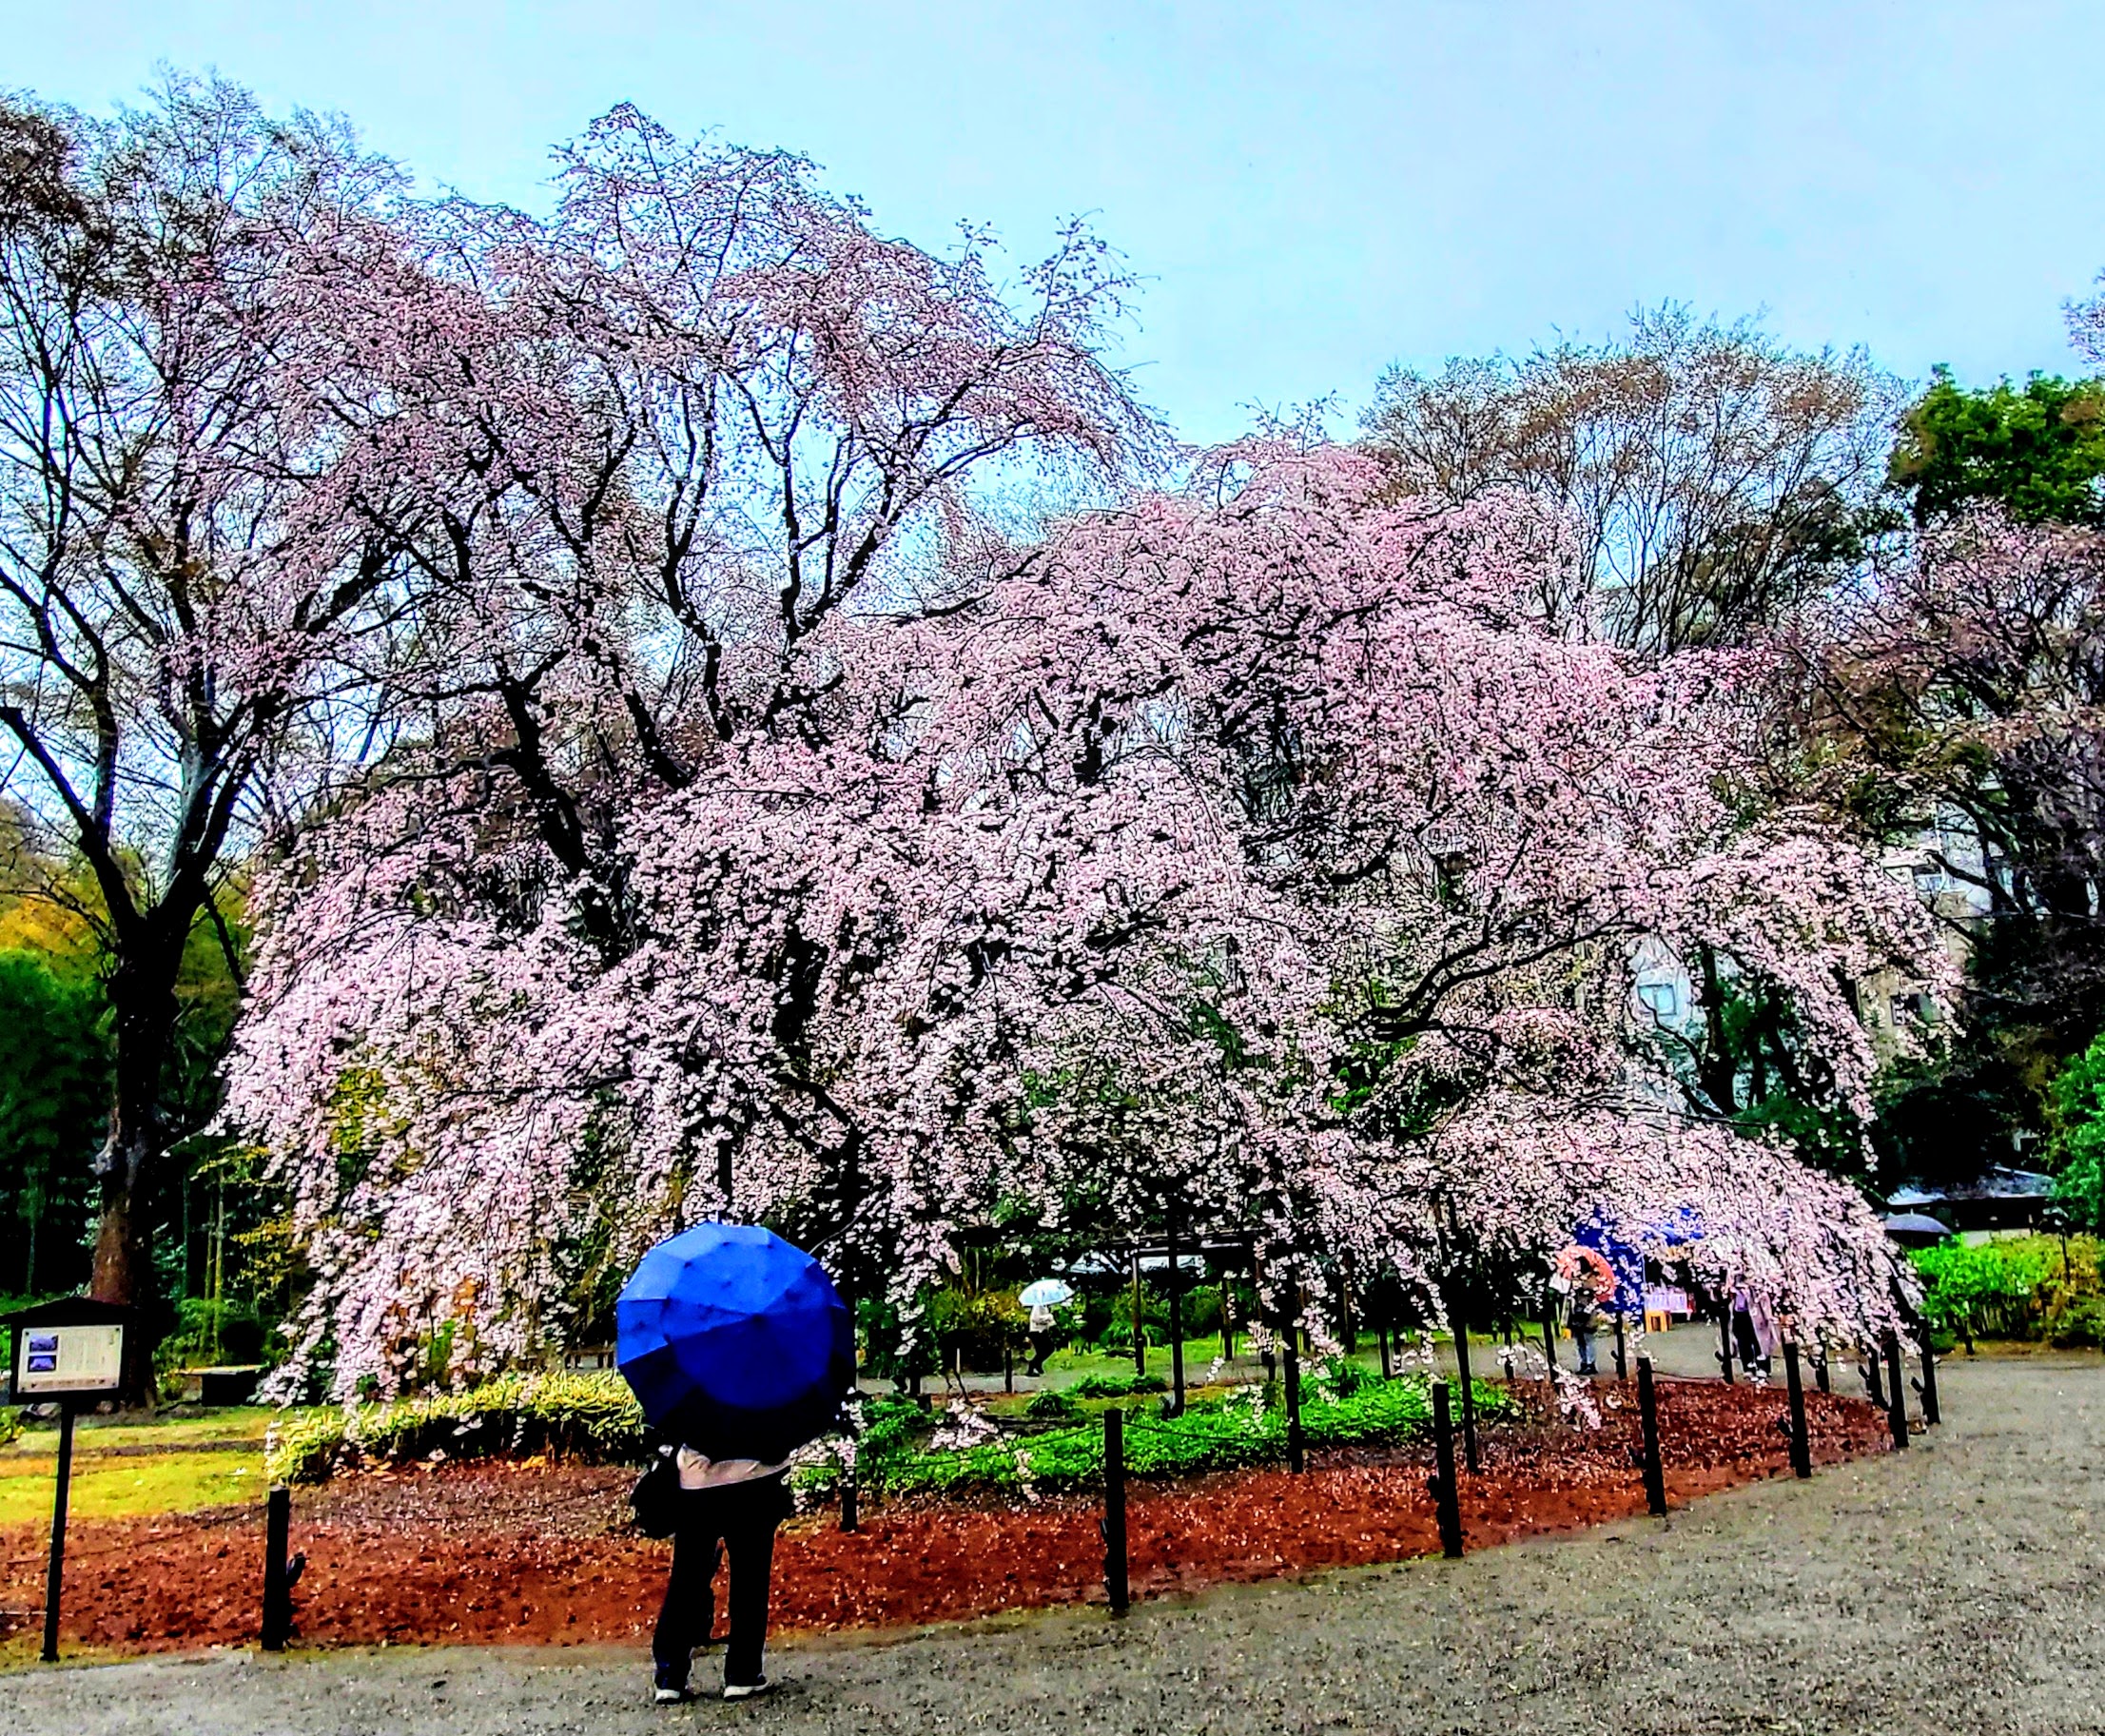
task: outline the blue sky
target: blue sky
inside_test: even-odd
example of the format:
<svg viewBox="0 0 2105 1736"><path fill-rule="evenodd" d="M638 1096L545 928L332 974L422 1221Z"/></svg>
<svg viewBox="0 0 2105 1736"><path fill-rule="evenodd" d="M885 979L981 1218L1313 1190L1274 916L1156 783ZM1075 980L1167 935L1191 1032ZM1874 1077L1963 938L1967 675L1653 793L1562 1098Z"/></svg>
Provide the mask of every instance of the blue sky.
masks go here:
<svg viewBox="0 0 2105 1736"><path fill-rule="evenodd" d="M1191 439L1225 438L1246 424L1249 405L1295 405L1334 392L1355 407L1383 365L1607 332L1633 303L1673 297L1728 316L1764 310L1771 328L1802 345L1862 343L1902 374L1949 361L1965 379L2073 366L2058 310L2105 266L2105 157L2092 138L2105 10L2098 3L1647 0L1251 7L1041 0L1033 5L680 4L605 0L501 5L457 0L0 0L0 81L96 108L137 92L158 62L223 71L279 104L340 109L430 183L532 206L541 203L547 146L617 101L633 100L674 129L799 149L825 164L828 185L865 197L886 228L941 246L961 218L993 224L1019 253L1042 247L1061 216L1084 211L1149 281L1125 348L1146 394Z"/></svg>

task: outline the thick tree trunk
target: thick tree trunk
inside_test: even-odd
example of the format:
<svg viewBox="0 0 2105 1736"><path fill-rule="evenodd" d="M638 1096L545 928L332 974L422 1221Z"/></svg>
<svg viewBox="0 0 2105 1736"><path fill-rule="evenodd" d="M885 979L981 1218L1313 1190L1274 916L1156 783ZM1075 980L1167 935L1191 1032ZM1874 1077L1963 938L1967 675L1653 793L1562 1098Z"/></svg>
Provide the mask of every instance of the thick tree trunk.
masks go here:
<svg viewBox="0 0 2105 1736"><path fill-rule="evenodd" d="M153 1355L161 1331L151 1261L149 1199L169 1141L162 1107L162 1091L178 1019L175 982L181 952L180 946L145 948L147 958L123 962L107 985L116 1024L111 1112L107 1137L96 1162L101 1212L89 1288L92 1298L125 1305L136 1311L127 1336L125 1402L150 1405L154 1397Z"/></svg>

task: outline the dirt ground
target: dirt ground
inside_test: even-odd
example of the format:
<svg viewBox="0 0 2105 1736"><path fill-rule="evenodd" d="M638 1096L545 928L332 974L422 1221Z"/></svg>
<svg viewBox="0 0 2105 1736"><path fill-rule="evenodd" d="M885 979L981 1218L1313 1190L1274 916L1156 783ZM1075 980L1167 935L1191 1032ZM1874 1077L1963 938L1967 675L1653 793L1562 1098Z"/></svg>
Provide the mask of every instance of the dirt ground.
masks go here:
<svg viewBox="0 0 2105 1736"><path fill-rule="evenodd" d="M646 1631L662 1590L668 1549L624 1530L626 1471L555 1465L469 1464L426 1472L358 1474L296 1493L293 1534L308 1564L295 1597L300 1645L620 1642ZM778 1550L772 1617L778 1634L898 1627L1102 1600L1102 1554L1096 1501L1047 1500L1031 1507L878 1506L849 1536L830 1511L791 1523ZM1378 1453L1318 1458L1305 1477L1269 1471L1134 1489L1128 1521L1135 1598L1411 1557L1438 1550L1423 1456ZM116 1653L248 1644L256 1634L261 1579L261 1510L251 1507L181 1518L79 1525L70 1537L63 1630L69 1645ZM1472 1548L1641 1513L1633 1394L1604 1386L1605 1427L1594 1433L1533 1422L1486 1431L1482 1474L1461 1478L1466 1530ZM1674 1500L1785 1472L1782 1394L1664 1380L1661 1411ZM1887 1449L1884 1419L1861 1401L1809 1394L1816 1453L1823 1462ZM43 1531L19 1528L0 1537L0 1604L25 1637L41 1604Z"/></svg>
<svg viewBox="0 0 2105 1736"><path fill-rule="evenodd" d="M780 1690L764 1703L652 1708L641 1645L343 1648L263 1659L244 1649L15 1673L4 1682L10 1729L89 1736L268 1731L285 1736L555 1736L745 1728L834 1736L946 1736L962 1731L1103 1736L1184 1732L1242 1736L1364 1730L1405 1736L1714 1736L1737 1731L1859 1736L1902 1731L2074 1736L2105 1723L2105 1550L2096 1517L2105 1443L2105 1367L2096 1356L2003 1360L1947 1364L1944 1428L1916 1437L1908 1453L1879 1453L1827 1468L1810 1483L1775 1477L1690 1503L1666 1521L1624 1518L1582 1534L1473 1551L1464 1561L1414 1560L1142 1601L1122 1623L1085 1608L904 1631L784 1638L769 1660Z"/></svg>

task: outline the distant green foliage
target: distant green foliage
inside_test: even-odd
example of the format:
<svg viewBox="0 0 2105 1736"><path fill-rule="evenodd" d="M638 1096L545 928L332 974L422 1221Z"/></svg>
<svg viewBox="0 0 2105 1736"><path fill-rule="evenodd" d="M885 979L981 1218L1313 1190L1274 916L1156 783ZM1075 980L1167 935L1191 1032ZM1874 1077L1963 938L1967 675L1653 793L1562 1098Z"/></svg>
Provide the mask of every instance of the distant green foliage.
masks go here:
<svg viewBox="0 0 2105 1736"><path fill-rule="evenodd" d="M2105 1034L2098 1036L2084 1053L2071 1059L2055 1078L2051 1098L2055 1146L2059 1168L2057 1194L2074 1225L2095 1231L2105 1231Z"/></svg>
<svg viewBox="0 0 2105 1736"><path fill-rule="evenodd" d="M2105 517L2105 382L2069 380L2035 373L2019 387L2003 379L1993 387L1970 390L1958 385L1947 369L1938 368L1933 383L1905 418L1889 465L1892 483L1914 494L1916 521L1922 524L1978 502L1994 502L2019 521L2095 524Z"/></svg>
<svg viewBox="0 0 2105 1736"><path fill-rule="evenodd" d="M442 1452L450 1458L542 1453L592 1462L633 1462L643 1455L647 1439L646 1422L626 1382L616 1372L505 1376L458 1394L423 1396L386 1404L295 1413L275 1428L266 1453L266 1472L274 1481L315 1482L325 1480L339 1465L362 1459L402 1462Z"/></svg>
<svg viewBox="0 0 2105 1736"><path fill-rule="evenodd" d="M0 1209L10 1220L0 1242L0 1288L34 1293L69 1290L86 1277L84 1231L91 1213L91 1166L107 1117L108 1063L99 988L91 977L57 975L45 961L27 951L0 951Z"/></svg>
<svg viewBox="0 0 2105 1736"><path fill-rule="evenodd" d="M1082 1408L1068 1393L1056 1389L1044 1389L1035 1394L1024 1406L1024 1414L1032 1419L1044 1421L1076 1420L1082 1414Z"/></svg>
<svg viewBox="0 0 2105 1736"><path fill-rule="evenodd" d="M2099 1242L2092 1237L2071 1237L2065 1269L2060 1239L2041 1236L1964 1245L1953 1240L1915 1252L1912 1258L1925 1284L1925 1315L1934 1330L1967 1336L2042 1340L2070 1348L2105 1342L2105 1292L2099 1282Z"/></svg>

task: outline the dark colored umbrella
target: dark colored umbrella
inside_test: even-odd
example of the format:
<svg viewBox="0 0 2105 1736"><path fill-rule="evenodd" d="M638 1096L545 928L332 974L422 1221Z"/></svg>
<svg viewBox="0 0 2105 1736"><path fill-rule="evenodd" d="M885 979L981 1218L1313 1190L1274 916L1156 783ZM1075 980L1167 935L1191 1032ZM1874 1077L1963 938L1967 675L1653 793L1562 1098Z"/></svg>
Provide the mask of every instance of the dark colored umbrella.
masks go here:
<svg viewBox="0 0 2105 1736"><path fill-rule="evenodd" d="M809 1255L759 1227L707 1222L661 1243L646 1255L616 1301L617 1362L653 1426L711 1458L750 1458L771 1464L832 1427L855 1375L849 1312L825 1272Z"/></svg>
<svg viewBox="0 0 2105 1736"><path fill-rule="evenodd" d="M1886 1234L1900 1240L1940 1240L1952 1234L1947 1226L1927 1215L1916 1213L1902 1213L1886 1216L1882 1221Z"/></svg>

